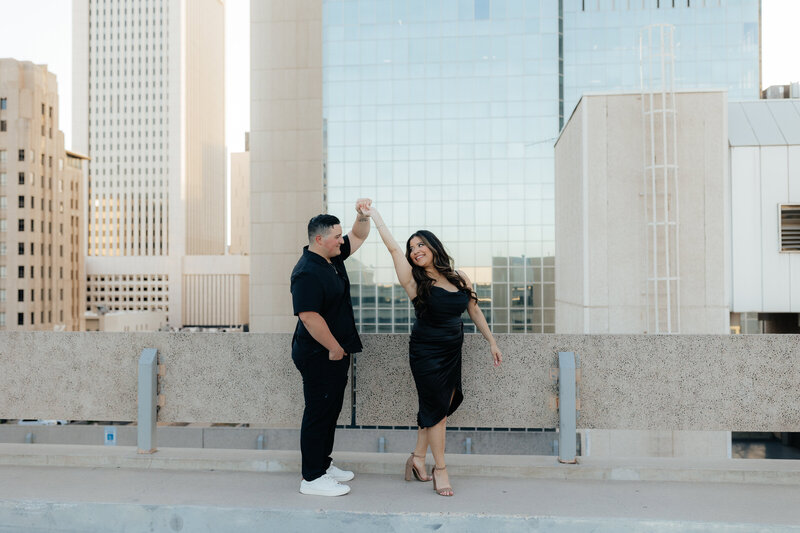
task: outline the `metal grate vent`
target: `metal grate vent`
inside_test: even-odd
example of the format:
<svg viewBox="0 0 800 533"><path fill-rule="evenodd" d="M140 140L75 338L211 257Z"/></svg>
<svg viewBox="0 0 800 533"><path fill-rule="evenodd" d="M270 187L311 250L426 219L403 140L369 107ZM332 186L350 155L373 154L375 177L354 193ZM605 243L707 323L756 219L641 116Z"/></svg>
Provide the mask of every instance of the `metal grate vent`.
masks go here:
<svg viewBox="0 0 800 533"><path fill-rule="evenodd" d="M780 227L781 251L789 251L800 252L800 205L780 205Z"/></svg>

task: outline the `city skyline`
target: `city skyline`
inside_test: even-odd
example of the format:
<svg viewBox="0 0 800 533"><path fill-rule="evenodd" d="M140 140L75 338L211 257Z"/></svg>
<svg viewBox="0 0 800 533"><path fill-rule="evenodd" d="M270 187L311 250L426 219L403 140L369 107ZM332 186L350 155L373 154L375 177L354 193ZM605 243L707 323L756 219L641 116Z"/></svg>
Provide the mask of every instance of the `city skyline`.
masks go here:
<svg viewBox="0 0 800 533"><path fill-rule="evenodd" d="M73 75L72 54L72 0L31 0L23 2L11 0L0 0L0 11L7 20L16 20L0 34L0 58L10 58L47 65L50 72L56 75L61 106L59 118L67 149L73 149L72 79ZM244 152L244 133L249 130L249 31L250 0L226 0L225 50L226 82L225 92L226 124L226 142L228 153ZM30 35L38 35L34 40Z"/></svg>
<svg viewBox="0 0 800 533"><path fill-rule="evenodd" d="M352 218L345 205L352 194L372 196L391 217L398 235L406 235L417 226L429 226L444 238L462 268L466 268L491 307L491 323L502 327L534 321L545 333L553 328L554 297L552 272L553 238L551 155L547 144L583 92L638 89L637 30L653 22L669 22L687 29L678 41L678 87L729 88L731 100L759 98L760 1L726 2L654 7L569 2L557 12L550 3L478 0L427 5L422 11L402 2L323 1L322 90L324 144L324 209ZM92 149L72 139L73 148L94 158L93 164L107 175L91 183L103 211L113 211L104 194L128 194L134 185L118 162L131 163L128 173L144 174L135 187L162 187L161 181L148 181L147 155L131 145L129 156L107 153L104 139ZM381 293L381 286L393 293L391 269L370 243L356 258L369 272L358 271L356 287L370 278L366 292L356 297L365 324L399 321L408 325L408 304L390 305L389 315L380 318L381 299L397 299ZM125 235L101 229L89 231L108 248L99 255L136 255L137 231L128 227ZM95 99L93 110L133 125L134 108L125 107L120 117L121 93L106 107L104 94ZM148 207L144 225L158 235L163 214ZM525 290L544 301L513 309L510 302L528 301ZM281 64L290 55L280 48L271 53L273 65ZM254 79L253 106L261 93L264 79ZM82 67L73 65L73 88L78 89ZM211 110L219 99L207 103L206 110L224 114L224 105ZM72 97L73 113L82 112L80 98ZM309 128L305 140L313 141L319 128ZM127 66L115 82L128 81ZM132 208L121 196L110 201ZM454 185L459 195L441 196ZM260 40L253 39L252 52L259 53ZM294 142L299 153L305 143L298 137ZM210 72L228 71L217 62ZM607 17L594 17L596 10L607 11ZM369 32L381 27L378 41ZM146 166L134 168L136 155ZM521 217L507 215L504 204ZM145 242L144 255L155 254ZM123 37L112 31L107 39ZM73 51L86 48L73 42ZM158 51L150 59L161 62ZM263 11L255 4L253 16ZM88 255L98 255L96 244ZM221 41L210 46L220 51ZM253 21L253 29L266 28Z"/></svg>
<svg viewBox="0 0 800 533"><path fill-rule="evenodd" d="M412 3L322 1L322 87L326 209L342 217L346 227L354 217L350 198L355 194L373 197L399 242L421 227L432 231L442 240L456 264L472 281L492 332L555 333L555 205L552 143L582 94L639 91L641 29L654 24L674 24L674 84L677 89L725 89L730 101L759 99L758 1L746 0L734 8L712 2L687 4L565 2L562 9L554 2L446 2L415 9ZM391 261L378 240L367 240L354 258L364 267L351 269L352 293L357 324L362 332L406 332L413 321L413 309L396 281ZM656 56L672 53L655 44L641 53ZM465 331L473 327L465 316Z"/></svg>
<svg viewBox="0 0 800 533"><path fill-rule="evenodd" d="M72 2L61 0L30 0L23 2L12 0L0 0L0 12L16 22L0 34L0 56L25 61L48 65L48 70L56 75L62 102L59 120L65 135L65 146L71 149L72 115L71 106L62 103L71 102L72 72L71 32ZM226 0L226 138L229 153L244 151L244 133L249 131L249 118L250 89L249 74L250 0ZM762 0L762 89L772 85L781 85L800 80L800 63L793 60L793 50L800 49L800 35L793 27L794 21L800 19L800 3L793 0ZM49 37L33 39L27 38L34 33Z"/></svg>

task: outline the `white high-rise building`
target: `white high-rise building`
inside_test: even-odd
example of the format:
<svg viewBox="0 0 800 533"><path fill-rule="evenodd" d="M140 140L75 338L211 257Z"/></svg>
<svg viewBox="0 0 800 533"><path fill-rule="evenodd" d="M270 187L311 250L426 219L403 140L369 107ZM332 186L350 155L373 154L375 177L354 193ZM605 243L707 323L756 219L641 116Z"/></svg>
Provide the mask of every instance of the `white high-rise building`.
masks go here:
<svg viewBox="0 0 800 533"><path fill-rule="evenodd" d="M247 268L240 259L226 256L226 167L224 89L224 2L220 0L73 0L73 89L74 143L77 150L90 156L87 211L87 311L102 306L109 311L166 310L170 326L246 324L236 287L247 282ZM209 313L210 307L229 311Z"/></svg>

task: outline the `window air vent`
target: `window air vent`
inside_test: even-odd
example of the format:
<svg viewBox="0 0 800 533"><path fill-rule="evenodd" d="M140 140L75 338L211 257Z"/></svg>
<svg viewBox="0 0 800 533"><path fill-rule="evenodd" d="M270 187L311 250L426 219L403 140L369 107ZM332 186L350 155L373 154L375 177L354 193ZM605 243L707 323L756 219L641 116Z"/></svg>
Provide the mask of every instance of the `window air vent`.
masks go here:
<svg viewBox="0 0 800 533"><path fill-rule="evenodd" d="M790 251L800 252L800 205L780 205L780 229L781 251L785 252Z"/></svg>

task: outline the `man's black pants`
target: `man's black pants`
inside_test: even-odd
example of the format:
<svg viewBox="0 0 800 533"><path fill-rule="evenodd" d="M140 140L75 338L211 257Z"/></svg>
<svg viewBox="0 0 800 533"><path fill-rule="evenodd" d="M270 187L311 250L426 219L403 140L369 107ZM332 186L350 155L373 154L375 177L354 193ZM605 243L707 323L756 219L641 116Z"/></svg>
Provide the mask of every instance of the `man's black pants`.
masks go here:
<svg viewBox="0 0 800 533"><path fill-rule="evenodd" d="M311 481L325 474L331 463L331 454L333 449L335 428L342 407L345 389L347 384L350 361L349 355L338 361L329 361L327 350L323 353L307 354L298 354L293 356L294 363L302 375L305 406L301 429L302 476L307 481Z"/></svg>

